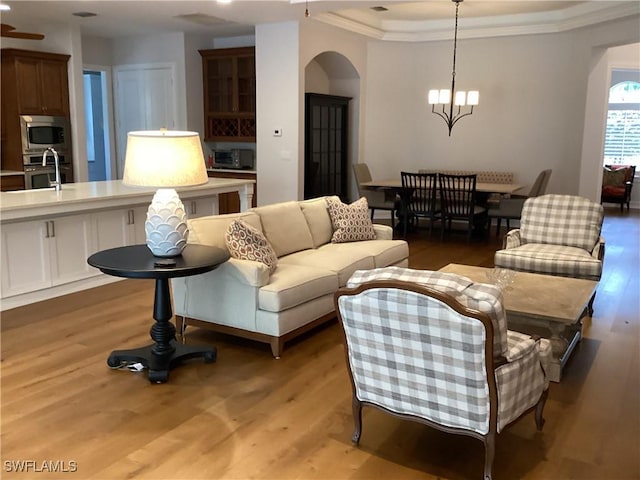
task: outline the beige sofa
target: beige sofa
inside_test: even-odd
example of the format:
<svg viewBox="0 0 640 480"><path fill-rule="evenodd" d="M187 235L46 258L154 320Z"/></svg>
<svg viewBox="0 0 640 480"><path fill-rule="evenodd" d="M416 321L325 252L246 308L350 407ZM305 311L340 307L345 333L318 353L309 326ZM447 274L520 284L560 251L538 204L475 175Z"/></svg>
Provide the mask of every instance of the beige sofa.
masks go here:
<svg viewBox="0 0 640 480"><path fill-rule="evenodd" d="M285 202L252 209L243 213L202 217L189 220L190 235L189 242L226 248L224 236L229 224L237 218L262 231L278 256L278 266L271 276L265 264L248 260L230 259L213 271L196 276L172 279L175 312L178 332L183 332L186 325L194 325L269 343L274 357L279 357L285 342L325 321L335 318L333 299L335 291L345 285L354 271L395 265L406 267L408 263L408 244L402 240L393 240L391 227L384 225L374 225L377 239L338 244L331 243L333 229L325 197L311 200Z"/></svg>

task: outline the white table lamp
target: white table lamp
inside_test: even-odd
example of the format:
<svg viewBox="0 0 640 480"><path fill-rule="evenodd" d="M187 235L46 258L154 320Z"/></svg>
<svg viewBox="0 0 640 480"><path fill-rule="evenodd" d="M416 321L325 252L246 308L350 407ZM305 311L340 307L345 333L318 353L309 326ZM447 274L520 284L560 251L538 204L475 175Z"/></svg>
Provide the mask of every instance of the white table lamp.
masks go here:
<svg viewBox="0 0 640 480"><path fill-rule="evenodd" d="M207 183L208 180L200 138L197 132L162 130L158 131L136 131L128 132L123 180L123 184L133 186L159 187L148 209L145 227L147 245L154 255L160 257L172 257L180 255L186 245L188 237L187 217L185 209L174 187L193 186Z"/></svg>

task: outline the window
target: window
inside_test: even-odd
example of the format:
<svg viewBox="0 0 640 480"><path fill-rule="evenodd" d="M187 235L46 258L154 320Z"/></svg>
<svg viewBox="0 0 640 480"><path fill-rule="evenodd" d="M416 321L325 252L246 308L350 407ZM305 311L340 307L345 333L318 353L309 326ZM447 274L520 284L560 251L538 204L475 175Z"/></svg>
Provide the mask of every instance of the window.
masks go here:
<svg viewBox="0 0 640 480"><path fill-rule="evenodd" d="M611 86L609 94L609 103L605 136L604 159L604 164L623 164L640 166L640 83L633 81L623 81Z"/></svg>

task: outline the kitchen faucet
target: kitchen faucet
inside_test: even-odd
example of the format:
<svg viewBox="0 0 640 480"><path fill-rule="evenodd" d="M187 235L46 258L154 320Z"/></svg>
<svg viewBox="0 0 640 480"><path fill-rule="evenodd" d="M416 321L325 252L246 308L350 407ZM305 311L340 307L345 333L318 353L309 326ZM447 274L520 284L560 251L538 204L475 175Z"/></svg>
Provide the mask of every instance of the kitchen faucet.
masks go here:
<svg viewBox="0 0 640 480"><path fill-rule="evenodd" d="M46 166L46 161L49 150L53 153L55 165L55 181L51 182L50 180L50 186L54 187L56 192L60 191L62 183L61 183L59 163L59 159L57 151L53 147L49 147L43 152L42 162L42 166Z"/></svg>

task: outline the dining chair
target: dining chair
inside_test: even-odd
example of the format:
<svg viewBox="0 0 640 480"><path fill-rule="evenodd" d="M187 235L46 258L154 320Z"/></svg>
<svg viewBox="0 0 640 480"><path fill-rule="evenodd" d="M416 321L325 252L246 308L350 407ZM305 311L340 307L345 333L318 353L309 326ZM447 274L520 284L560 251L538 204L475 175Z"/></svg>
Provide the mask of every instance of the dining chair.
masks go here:
<svg viewBox="0 0 640 480"><path fill-rule="evenodd" d="M485 207L476 204L476 190L477 174L464 175L438 174L442 221L441 237L444 238L445 230L452 231L452 220L459 220L466 221L468 225L467 230L468 241L471 240L473 230L477 227L484 228L488 222L487 211Z"/></svg>
<svg viewBox="0 0 640 480"><path fill-rule="evenodd" d="M353 169L356 181L359 196L367 199L368 205L371 212L371 219L373 220L375 210L387 210L391 212L391 226L394 227L395 212L399 206L399 200L396 192L392 189L373 189L362 186L362 183L369 182L372 178L368 165L365 163L358 163L353 165Z"/></svg>
<svg viewBox="0 0 640 480"><path fill-rule="evenodd" d="M492 219L496 218L496 237L500 232L502 218L506 220L508 232L510 229L510 220L520 220L524 203L528 198L537 197L546 193L547 186L552 172L551 168L540 172L530 190L528 195L513 195L509 198L502 198L496 206L488 208L489 226L490 226Z"/></svg>
<svg viewBox="0 0 640 480"><path fill-rule="evenodd" d="M435 220L439 218L440 212L440 203L437 197L437 192L438 186L436 173L419 173L401 172L402 189L404 193L403 198L403 229L404 238L406 238L407 228L407 224L414 219L418 222L420 218L425 218L429 220L429 234L431 235Z"/></svg>

